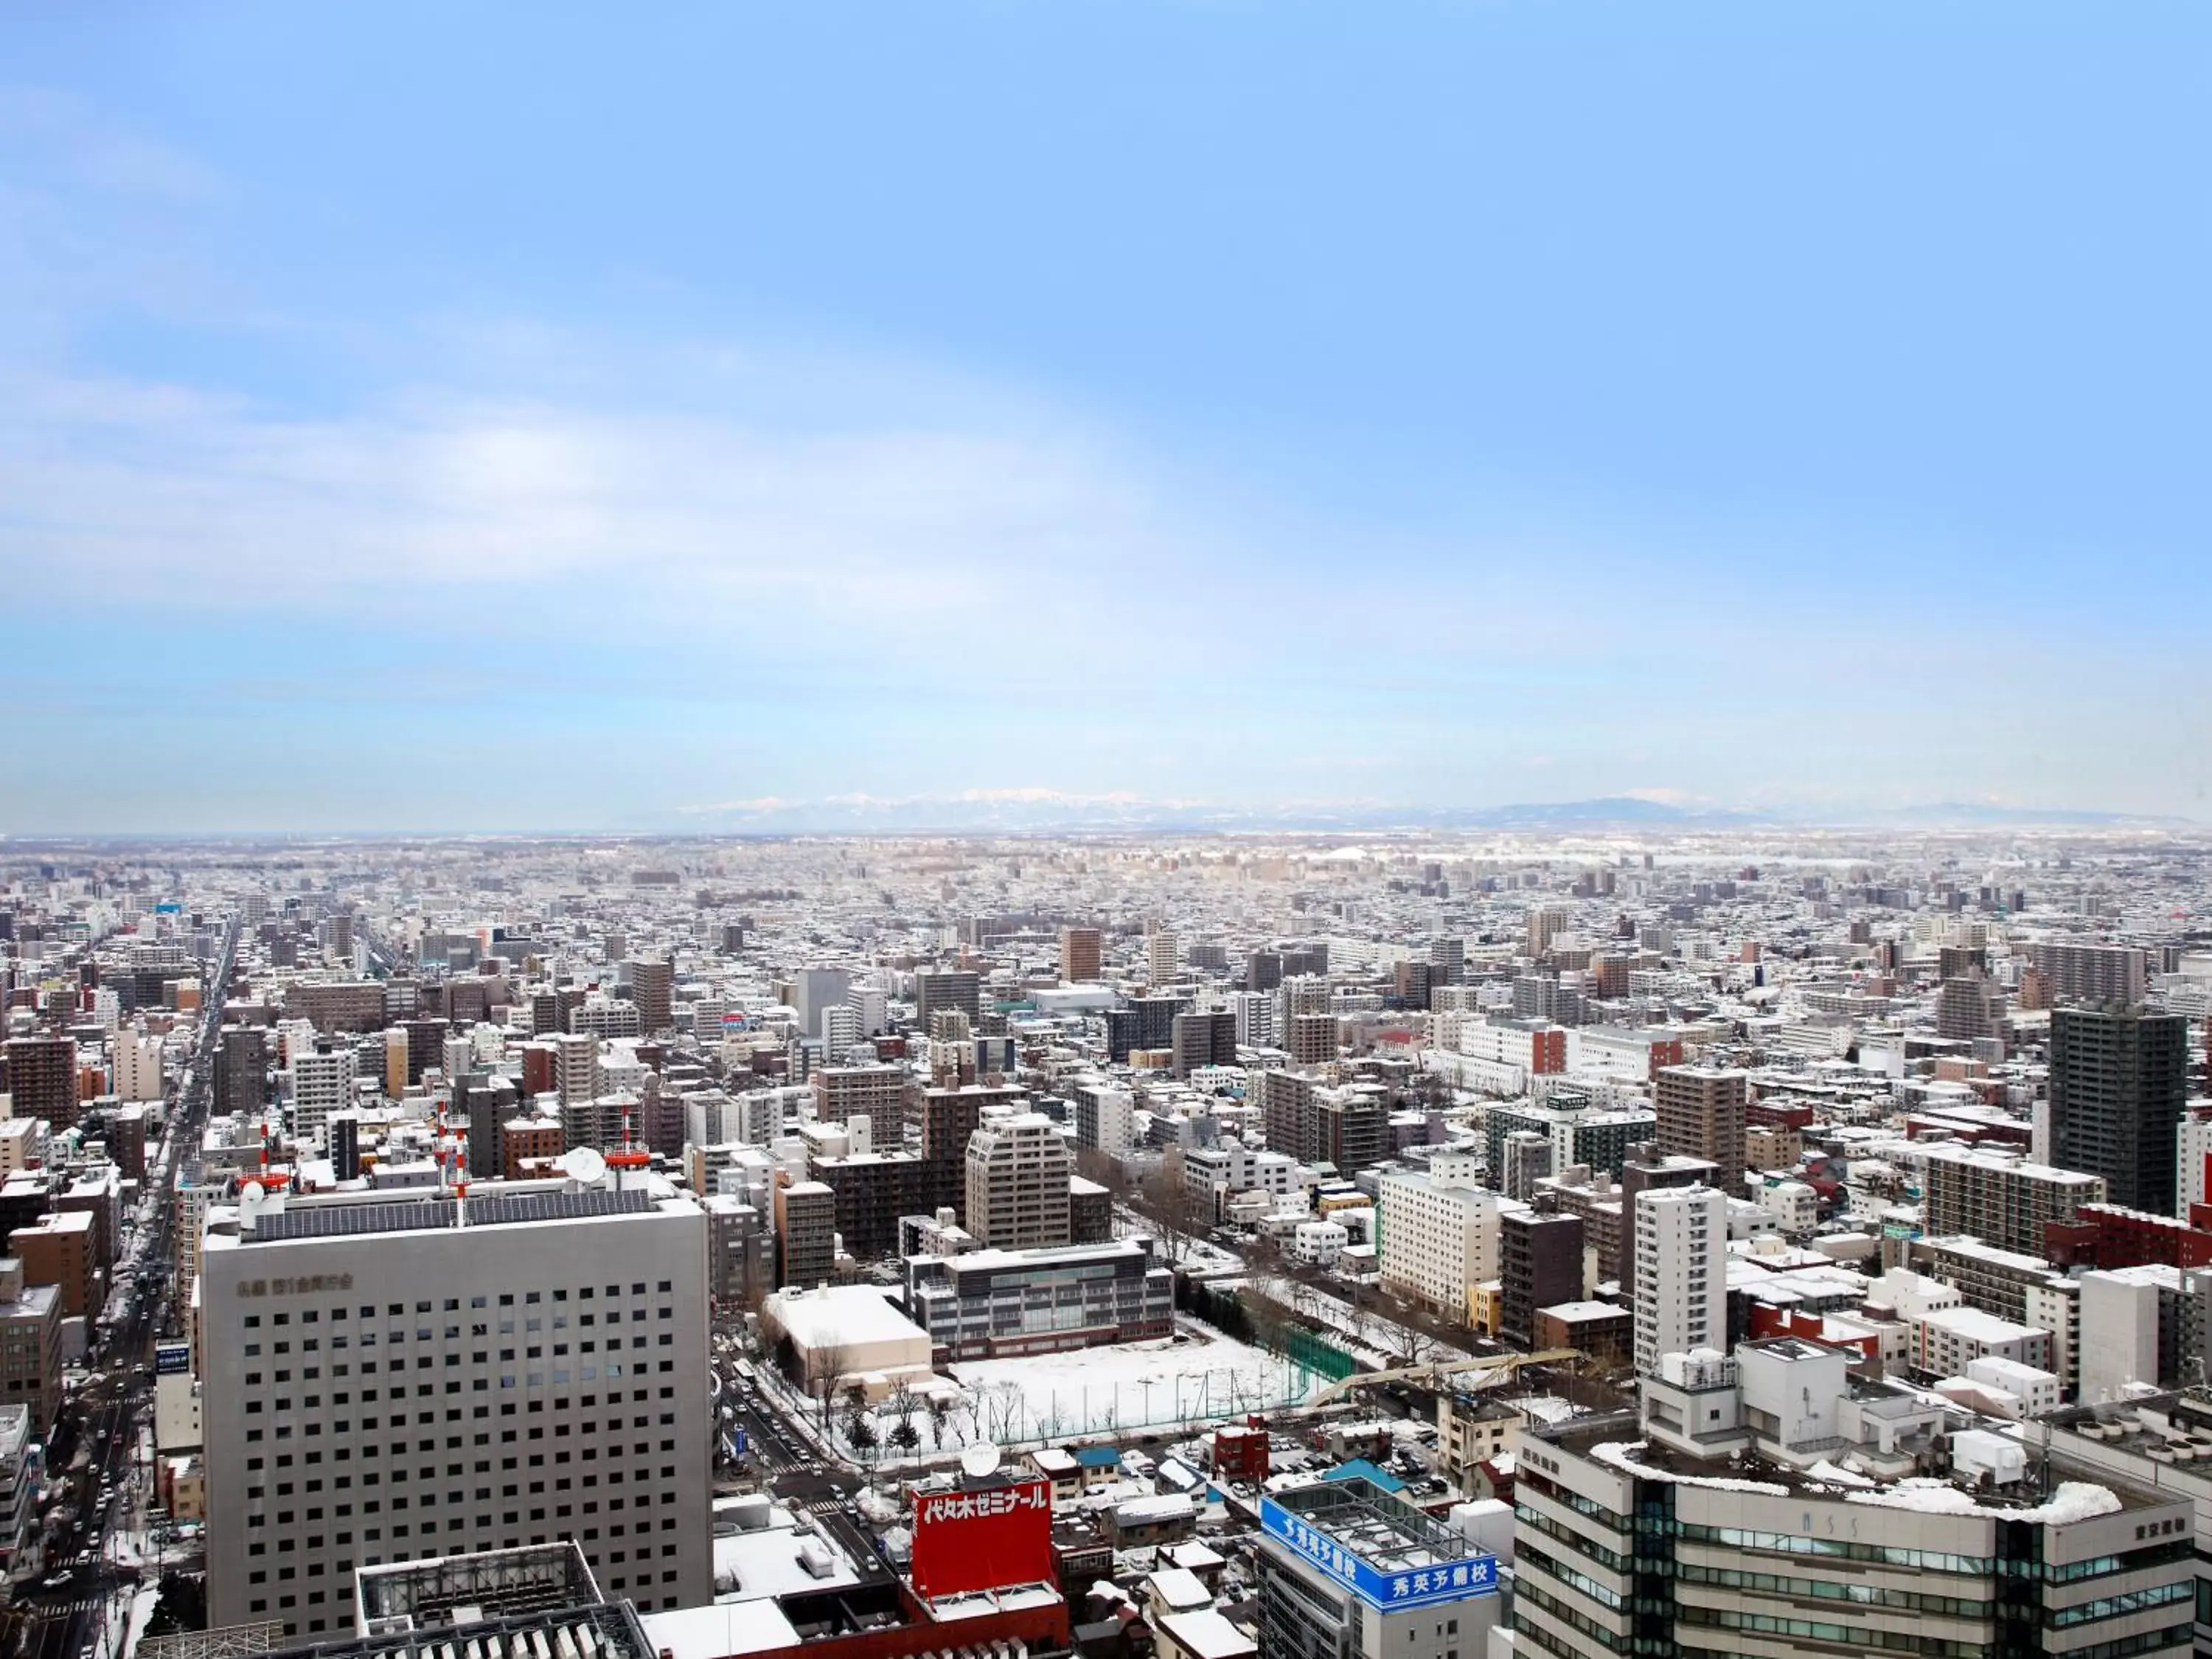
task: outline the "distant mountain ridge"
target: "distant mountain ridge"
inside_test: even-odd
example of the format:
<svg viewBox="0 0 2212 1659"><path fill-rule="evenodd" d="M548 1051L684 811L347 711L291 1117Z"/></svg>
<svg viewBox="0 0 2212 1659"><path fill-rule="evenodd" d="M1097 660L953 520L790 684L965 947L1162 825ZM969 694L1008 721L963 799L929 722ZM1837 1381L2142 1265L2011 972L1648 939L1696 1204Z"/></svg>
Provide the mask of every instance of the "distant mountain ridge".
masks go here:
<svg viewBox="0 0 2212 1659"><path fill-rule="evenodd" d="M806 800L774 799L716 804L653 817L649 829L659 832L860 835L880 833L1162 832L1458 830L1618 828L1661 830L1873 825L1991 827L2175 827L2186 820L2095 811L2014 807L1986 803L1942 803L1893 808L1826 809L1800 807L1749 810L1677 804L1628 795L1480 807L1419 806L1376 801L1292 803L1259 807L1033 790L1009 790L892 798L855 795Z"/></svg>

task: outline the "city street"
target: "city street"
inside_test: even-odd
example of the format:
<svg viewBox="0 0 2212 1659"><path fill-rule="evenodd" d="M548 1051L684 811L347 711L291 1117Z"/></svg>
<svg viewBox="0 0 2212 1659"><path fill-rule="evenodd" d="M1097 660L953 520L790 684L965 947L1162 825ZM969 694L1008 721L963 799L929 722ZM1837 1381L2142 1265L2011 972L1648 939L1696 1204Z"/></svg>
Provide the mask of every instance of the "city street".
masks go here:
<svg viewBox="0 0 2212 1659"><path fill-rule="evenodd" d="M47 1449L47 1484L60 1490L40 1520L46 1546L39 1580L17 1588L16 1604L27 1616L19 1626L20 1652L43 1659L102 1659L120 1643L129 1593L156 1570L119 1559L118 1540L143 1530L152 1508L152 1473L136 1455L142 1431L150 1437L153 1416L153 1350L156 1339L181 1325L173 1304L176 1178L205 1127L217 1030L239 936L234 921L226 937L219 966L210 977L198 1042L156 1158L149 1164L140 1210L111 1294L108 1312L122 1311L96 1334L82 1387L66 1399Z"/></svg>

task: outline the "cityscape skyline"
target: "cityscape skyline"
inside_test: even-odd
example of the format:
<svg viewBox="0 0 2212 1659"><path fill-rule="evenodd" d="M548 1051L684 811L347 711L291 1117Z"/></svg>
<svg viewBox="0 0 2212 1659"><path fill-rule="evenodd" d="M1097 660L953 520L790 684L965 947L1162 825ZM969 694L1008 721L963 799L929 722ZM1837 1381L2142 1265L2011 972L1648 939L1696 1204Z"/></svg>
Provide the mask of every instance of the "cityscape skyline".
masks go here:
<svg viewBox="0 0 2212 1659"><path fill-rule="evenodd" d="M2207 251L2187 199L2191 13L2155 8L2094 24L2034 9L1786 19L1729 6L1576 17L1503 8L1356 22L1321 11L935 9L848 31L831 19L715 12L611 39L575 20L439 17L427 58L402 13L347 18L246 7L207 15L17 13L0 107L0 196L21 231L0 265L0 563L14 609L3 830L623 829L723 800L920 797L1013 787L1241 806L1354 799L1464 808L1627 795L1818 814L1950 801L2203 817L2207 691L2185 665L2208 593L2194 402L2212 356L2188 278ZM205 775L210 737L266 759Z"/></svg>

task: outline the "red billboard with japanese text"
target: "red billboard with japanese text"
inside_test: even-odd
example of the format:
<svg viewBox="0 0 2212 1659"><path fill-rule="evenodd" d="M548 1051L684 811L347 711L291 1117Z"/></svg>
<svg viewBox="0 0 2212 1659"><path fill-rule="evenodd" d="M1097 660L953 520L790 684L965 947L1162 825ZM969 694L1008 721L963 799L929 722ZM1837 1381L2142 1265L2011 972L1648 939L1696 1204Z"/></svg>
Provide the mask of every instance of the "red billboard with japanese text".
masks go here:
<svg viewBox="0 0 2212 1659"><path fill-rule="evenodd" d="M911 1570L914 1589L924 1599L1054 1581L1051 1550L1052 1491L1049 1480L1034 1477L980 1488L916 1492Z"/></svg>

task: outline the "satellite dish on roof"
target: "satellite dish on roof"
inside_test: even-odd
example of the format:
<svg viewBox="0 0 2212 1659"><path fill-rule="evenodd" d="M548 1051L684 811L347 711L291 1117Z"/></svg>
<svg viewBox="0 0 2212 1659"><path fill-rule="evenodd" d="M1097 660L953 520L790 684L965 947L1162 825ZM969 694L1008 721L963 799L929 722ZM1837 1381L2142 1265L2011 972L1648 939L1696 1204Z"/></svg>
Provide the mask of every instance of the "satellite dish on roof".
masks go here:
<svg viewBox="0 0 2212 1659"><path fill-rule="evenodd" d="M568 1151L560 1162L560 1167L568 1177L586 1187L594 1186L604 1178L606 1171L605 1161L599 1152L588 1146Z"/></svg>
<svg viewBox="0 0 2212 1659"><path fill-rule="evenodd" d="M963 1471L969 1476L980 1479L992 1475L1000 1468L1000 1452L994 1443L979 1443L963 1449L960 1460Z"/></svg>

